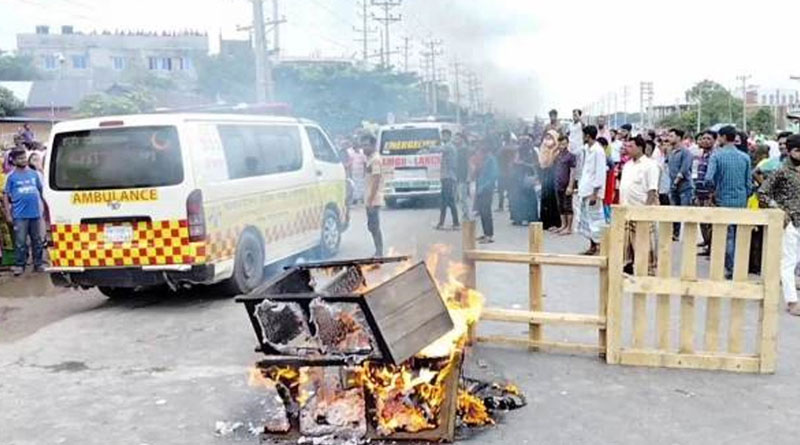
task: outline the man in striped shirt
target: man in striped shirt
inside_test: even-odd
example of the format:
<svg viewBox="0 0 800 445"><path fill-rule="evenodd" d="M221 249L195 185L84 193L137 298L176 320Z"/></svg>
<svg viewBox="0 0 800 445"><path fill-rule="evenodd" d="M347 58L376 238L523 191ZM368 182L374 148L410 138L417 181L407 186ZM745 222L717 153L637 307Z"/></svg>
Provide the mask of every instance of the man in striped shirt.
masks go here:
<svg viewBox="0 0 800 445"><path fill-rule="evenodd" d="M751 192L751 160L747 155L737 149L734 143L737 133L733 126L726 126L719 130L719 143L720 147L713 152L709 159L709 164L705 180L712 193L713 200L718 207L746 208L748 198ZM729 225L728 231L725 260L726 277L731 278L733 269L733 258L735 246L736 225Z"/></svg>
<svg viewBox="0 0 800 445"><path fill-rule="evenodd" d="M701 154L697 159L697 168L695 180L695 205L702 207L711 207L713 204L710 198L711 192L706 183L706 179L709 162L711 154L717 139L717 133L711 130L707 130L697 135L698 146L701 150ZM701 231L703 241L697 246L705 249L697 254L705 257L710 255L711 241L711 224L701 224Z"/></svg>

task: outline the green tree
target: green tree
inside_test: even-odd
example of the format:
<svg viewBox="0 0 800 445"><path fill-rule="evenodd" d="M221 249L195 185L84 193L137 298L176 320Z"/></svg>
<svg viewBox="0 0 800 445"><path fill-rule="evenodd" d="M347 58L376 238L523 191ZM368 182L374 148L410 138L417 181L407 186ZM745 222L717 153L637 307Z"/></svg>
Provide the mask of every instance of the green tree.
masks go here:
<svg viewBox="0 0 800 445"><path fill-rule="evenodd" d="M698 115L697 103L700 102L700 128L705 129L719 123L742 123L742 100L735 97L725 88L720 84L710 80L703 80L687 90L685 95L687 102L694 104L691 110L673 114L660 121L658 125L679 127L687 131L696 131Z"/></svg>
<svg viewBox="0 0 800 445"><path fill-rule="evenodd" d="M23 108L24 104L14 96L12 92L6 88L0 87L0 117L12 116L19 110Z"/></svg>
<svg viewBox="0 0 800 445"><path fill-rule="evenodd" d="M199 92L210 99L223 101L231 103L256 102L255 86L254 61L251 54L245 55L236 54L234 55L220 54L205 57L195 61L198 75L197 83Z"/></svg>
<svg viewBox="0 0 800 445"><path fill-rule="evenodd" d="M773 135L775 123L773 113L769 107L761 107L754 113L748 117L748 130L753 130L764 135Z"/></svg>
<svg viewBox="0 0 800 445"><path fill-rule="evenodd" d="M36 67L31 57L15 55L8 55L4 56L0 56L0 80L7 81L26 81L42 79L42 75Z"/></svg>
<svg viewBox="0 0 800 445"><path fill-rule="evenodd" d="M153 110L154 99L148 92L137 90L118 96L114 96L103 93L86 96L79 104L76 111L77 117L91 117L124 114L134 114L147 112Z"/></svg>

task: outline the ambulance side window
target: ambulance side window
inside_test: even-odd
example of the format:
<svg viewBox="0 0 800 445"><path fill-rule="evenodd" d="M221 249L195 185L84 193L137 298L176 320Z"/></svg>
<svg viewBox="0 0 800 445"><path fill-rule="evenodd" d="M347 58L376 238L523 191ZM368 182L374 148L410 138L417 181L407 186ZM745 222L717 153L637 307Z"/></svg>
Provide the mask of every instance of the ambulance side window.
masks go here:
<svg viewBox="0 0 800 445"><path fill-rule="evenodd" d="M315 157L318 161L333 163L339 163L340 160L337 154L321 130L315 127L306 127L306 131Z"/></svg>
<svg viewBox="0 0 800 445"><path fill-rule="evenodd" d="M218 125L218 130L225 154L226 162L230 179L235 179L269 175L300 170L303 163L299 129L295 126L275 125Z"/></svg>

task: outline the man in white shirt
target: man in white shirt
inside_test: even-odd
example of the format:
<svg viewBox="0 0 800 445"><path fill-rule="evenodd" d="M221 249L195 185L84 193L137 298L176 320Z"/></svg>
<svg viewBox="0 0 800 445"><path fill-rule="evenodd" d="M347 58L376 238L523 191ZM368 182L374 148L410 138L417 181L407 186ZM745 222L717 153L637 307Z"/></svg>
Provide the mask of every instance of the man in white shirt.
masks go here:
<svg viewBox="0 0 800 445"><path fill-rule="evenodd" d="M583 129L584 125L582 121L582 110L578 109L574 109L572 113L573 121L569 125L569 143L568 148L569 152L575 156L575 179L576 183L580 183L580 177L582 169L585 151L584 144L584 136ZM572 230L577 232L580 219L581 199L573 199L573 225Z"/></svg>
<svg viewBox="0 0 800 445"><path fill-rule="evenodd" d="M640 135L626 142L625 149L632 159L624 165L622 169L620 184L620 204L627 206L645 206L658 205L659 180L661 173L658 163L645 155L646 142ZM625 267L623 271L632 275L633 271L634 250L633 248L636 237L637 224L629 223L626 228ZM650 225L649 239L650 243L649 268L654 269L656 262L654 225Z"/></svg>
<svg viewBox="0 0 800 445"><path fill-rule="evenodd" d="M590 125L583 128L584 141L588 148L586 151L578 186L578 200L581 204L578 231L590 241L590 248L582 254L586 255L594 255L598 252L603 230L606 224L602 201L605 189L607 165L605 151L596 140L598 131L595 126Z"/></svg>

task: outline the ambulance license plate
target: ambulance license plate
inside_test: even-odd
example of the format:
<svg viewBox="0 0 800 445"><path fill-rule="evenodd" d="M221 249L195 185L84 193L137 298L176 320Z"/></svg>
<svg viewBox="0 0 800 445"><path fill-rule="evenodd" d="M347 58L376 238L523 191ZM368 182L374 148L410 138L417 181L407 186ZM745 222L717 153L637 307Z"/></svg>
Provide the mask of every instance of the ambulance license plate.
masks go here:
<svg viewBox="0 0 800 445"><path fill-rule="evenodd" d="M108 226L104 228L105 241L111 243L130 243L133 238L133 228L130 226Z"/></svg>

